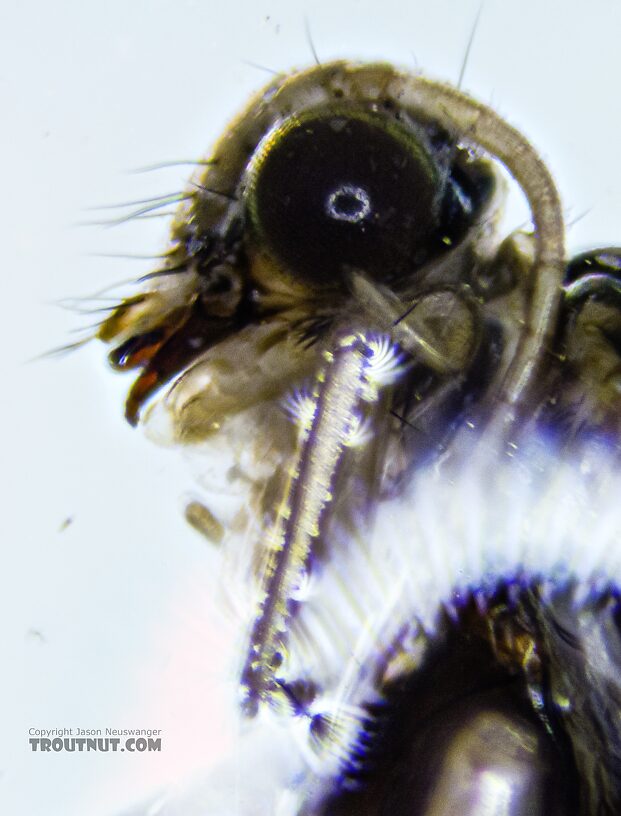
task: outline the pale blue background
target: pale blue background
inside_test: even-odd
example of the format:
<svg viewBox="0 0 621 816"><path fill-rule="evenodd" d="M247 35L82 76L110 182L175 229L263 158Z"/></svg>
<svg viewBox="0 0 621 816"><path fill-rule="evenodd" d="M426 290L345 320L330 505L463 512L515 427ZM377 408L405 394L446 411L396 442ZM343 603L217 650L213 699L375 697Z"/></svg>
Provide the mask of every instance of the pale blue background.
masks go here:
<svg viewBox="0 0 621 816"><path fill-rule="evenodd" d="M105 371L103 348L94 346L63 359L31 363L27 360L68 340L70 329L89 321L55 307L62 298L89 295L109 284L148 271L148 262L89 258L93 252L157 253L165 244L166 224L157 220L111 229L74 226L95 216L85 208L175 191L187 173L183 168L136 176L125 171L155 162L201 156L251 92L270 78L245 60L279 71L313 61L304 31L307 16L319 57L384 58L455 82L479 3L450 0L329 0L313 3L286 1L109 0L105 3L34 0L18 3L5 0L0 8L0 132L2 252L1 256L2 474L0 625L0 812L17 816L101 816L146 794L155 783L203 761L196 748L182 752L191 732L200 734L208 756L225 740L209 706L212 669L207 649L209 618L200 605L200 586L211 565L209 550L181 521L179 496L192 485L181 455L156 448L122 422L121 405L128 382ZM571 249L621 240L620 211L619 105L621 6L612 0L589 3L488 0L483 9L463 87L498 110L531 137L556 175L570 219L589 211L569 232ZM27 727L164 727L165 756L33 755L27 749ZM160 711L150 715L144 698L153 693L152 675L172 665L180 687L165 686ZM516 227L524 217L519 200L508 221ZM60 533L66 517L74 522Z"/></svg>

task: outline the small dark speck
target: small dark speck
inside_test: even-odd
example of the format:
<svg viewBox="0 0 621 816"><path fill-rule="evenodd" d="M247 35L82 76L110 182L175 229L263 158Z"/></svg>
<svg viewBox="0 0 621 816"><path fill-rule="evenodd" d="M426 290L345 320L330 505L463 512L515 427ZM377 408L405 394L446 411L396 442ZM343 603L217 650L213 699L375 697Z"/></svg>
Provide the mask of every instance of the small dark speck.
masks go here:
<svg viewBox="0 0 621 816"><path fill-rule="evenodd" d="M61 533L65 531L68 527L72 525L74 520L73 516L67 516L62 522L59 527L59 528L58 532Z"/></svg>

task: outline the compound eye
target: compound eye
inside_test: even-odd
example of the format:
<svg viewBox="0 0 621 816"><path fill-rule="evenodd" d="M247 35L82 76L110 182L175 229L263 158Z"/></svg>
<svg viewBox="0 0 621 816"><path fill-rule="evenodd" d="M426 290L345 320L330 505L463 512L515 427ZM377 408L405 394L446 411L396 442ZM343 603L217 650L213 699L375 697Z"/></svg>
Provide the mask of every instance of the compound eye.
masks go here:
<svg viewBox="0 0 621 816"><path fill-rule="evenodd" d="M436 165L416 135L396 121L362 113L341 112L301 119L291 118L267 138L255 157L247 190L251 226L257 240L286 272L309 284L337 284L345 279L348 268L360 270L377 280L388 282L410 274L432 254L438 229L441 193Z"/></svg>

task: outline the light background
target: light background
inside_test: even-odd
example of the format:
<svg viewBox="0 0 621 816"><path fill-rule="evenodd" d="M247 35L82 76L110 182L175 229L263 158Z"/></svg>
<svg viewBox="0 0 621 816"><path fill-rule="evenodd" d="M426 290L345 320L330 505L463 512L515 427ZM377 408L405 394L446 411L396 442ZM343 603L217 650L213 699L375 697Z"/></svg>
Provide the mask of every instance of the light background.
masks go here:
<svg viewBox="0 0 621 816"><path fill-rule="evenodd" d="M187 0L4 2L0 10L0 139L2 231L2 470L0 640L0 812L17 816L105 816L211 760L229 741L217 693L223 676L216 655L221 641L203 593L212 564L208 546L183 524L179 497L193 485L180 453L158 449L122 422L121 407L128 380L106 372L104 349L94 345L59 360L28 361L71 338L70 330L91 320L57 307L63 299L88 296L116 281L134 278L149 269L149 262L95 258L92 253L154 253L165 247L166 222L156 219L108 229L75 225L107 214L87 212L89 206L139 199L179 189L186 174L184 167L134 175L126 171L160 161L201 157L247 96L270 78L248 61L279 71L313 62L304 27L307 19L319 58L380 58L421 69L432 76L455 82L479 3L453 0L330 0L314 3L231 0L226 3ZM569 232L570 251L620 240L621 185L619 104L621 5L615 2L487 1L483 7L464 81L465 90L491 104L532 139L556 176L570 220L587 213ZM27 744L28 727L164 728L162 754L32 754Z"/></svg>

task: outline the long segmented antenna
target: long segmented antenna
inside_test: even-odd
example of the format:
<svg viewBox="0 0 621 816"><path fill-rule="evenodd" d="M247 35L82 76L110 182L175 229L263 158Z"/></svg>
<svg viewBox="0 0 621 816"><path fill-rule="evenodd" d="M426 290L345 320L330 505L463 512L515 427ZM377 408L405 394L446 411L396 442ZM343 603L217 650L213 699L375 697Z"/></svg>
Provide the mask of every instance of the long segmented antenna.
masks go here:
<svg viewBox="0 0 621 816"><path fill-rule="evenodd" d="M360 411L364 404L376 401L381 388L392 380L387 374L386 339L366 336L360 333L352 333L336 342L335 352L325 351L326 366L318 373L312 397L314 409L303 426L296 457L291 469L287 487L275 521L267 536L268 555L260 608L252 628L248 656L242 674L246 714L255 714L260 703L276 701L280 687L277 675L284 656L291 600L308 564L314 541L319 534L324 513L332 498L332 489L344 452L358 428ZM396 362L392 379L399 375L399 367ZM377 367L379 376L373 376Z"/></svg>
<svg viewBox="0 0 621 816"><path fill-rule="evenodd" d="M493 420L491 433L506 434L530 396L552 335L560 306L565 258L563 214L559 196L553 179L548 169L526 138L489 108L450 86L420 78L402 77L396 84L404 104L431 116L452 131L460 134L464 142L469 142L484 149L504 164L524 192L530 208L534 227L535 251L530 309L514 359L507 373L497 400L499 407Z"/></svg>

